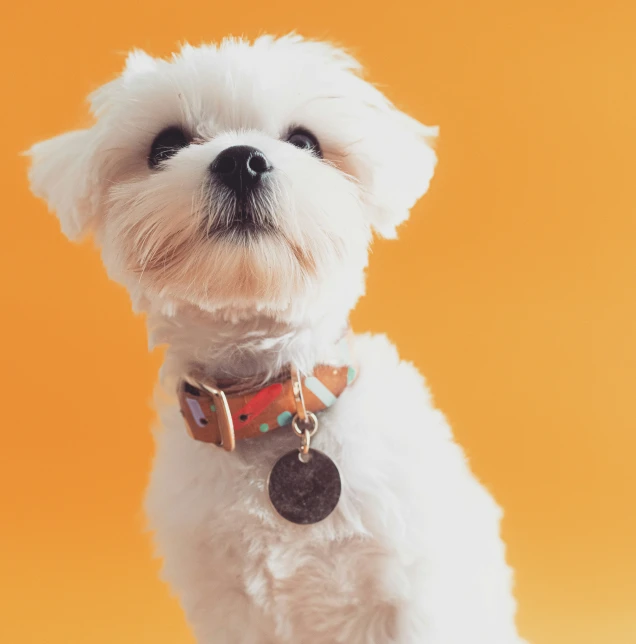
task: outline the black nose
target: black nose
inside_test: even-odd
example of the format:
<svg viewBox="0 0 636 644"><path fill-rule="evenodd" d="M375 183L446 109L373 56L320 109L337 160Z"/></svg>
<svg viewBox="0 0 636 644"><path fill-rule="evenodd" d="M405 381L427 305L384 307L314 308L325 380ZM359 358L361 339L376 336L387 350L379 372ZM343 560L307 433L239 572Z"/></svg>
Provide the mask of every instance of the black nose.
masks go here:
<svg viewBox="0 0 636 644"><path fill-rule="evenodd" d="M271 170L269 162L261 151L253 147L240 145L227 148L219 154L210 167L211 173L216 176L227 186L239 194L244 194L259 183L261 176Z"/></svg>

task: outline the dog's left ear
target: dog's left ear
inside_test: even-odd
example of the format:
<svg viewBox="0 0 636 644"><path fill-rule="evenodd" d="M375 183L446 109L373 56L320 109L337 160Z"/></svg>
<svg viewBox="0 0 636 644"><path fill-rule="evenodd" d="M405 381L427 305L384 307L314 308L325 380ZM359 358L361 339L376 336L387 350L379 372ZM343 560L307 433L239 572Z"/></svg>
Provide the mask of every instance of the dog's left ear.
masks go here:
<svg viewBox="0 0 636 644"><path fill-rule="evenodd" d="M365 198L370 214L372 225L378 233L387 238L396 238L396 227L408 218L410 210L416 202L428 189L436 163L436 155L432 146L439 128L425 126L397 109L387 101L380 101L367 107L374 112L369 122L371 132L360 142L359 165L356 173L365 187Z"/></svg>

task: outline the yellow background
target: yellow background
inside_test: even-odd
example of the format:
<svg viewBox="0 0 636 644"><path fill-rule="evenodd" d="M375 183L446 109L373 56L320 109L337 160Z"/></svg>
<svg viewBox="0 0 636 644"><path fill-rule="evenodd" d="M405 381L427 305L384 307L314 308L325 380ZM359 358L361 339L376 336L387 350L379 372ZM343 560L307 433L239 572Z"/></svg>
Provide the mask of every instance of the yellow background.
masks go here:
<svg viewBox="0 0 636 644"><path fill-rule="evenodd" d="M503 530L517 574L520 630L536 644L626 644L636 642L636 492L635 313L636 4L628 0L438 0L431 2L262 1L66 0L21 3L15 0L3 8L0 54L2 210L0 244L2 438L0 444L0 642L191 644L180 609L158 577L139 507L152 453L149 398L161 356L147 354L143 320L132 316L125 291L108 280L91 246L73 247L60 235L56 220L27 192L26 161L16 156L33 142L85 122L84 95L120 71L124 52L136 45L158 55L168 54L178 41L202 42L233 34L283 33L293 29L313 37L328 37L349 46L398 105L427 123L441 125L438 171L430 193L414 211L398 242L376 243L369 272L368 293L353 316L355 330L385 331L427 376L440 406L445 410L476 471L507 510Z"/></svg>

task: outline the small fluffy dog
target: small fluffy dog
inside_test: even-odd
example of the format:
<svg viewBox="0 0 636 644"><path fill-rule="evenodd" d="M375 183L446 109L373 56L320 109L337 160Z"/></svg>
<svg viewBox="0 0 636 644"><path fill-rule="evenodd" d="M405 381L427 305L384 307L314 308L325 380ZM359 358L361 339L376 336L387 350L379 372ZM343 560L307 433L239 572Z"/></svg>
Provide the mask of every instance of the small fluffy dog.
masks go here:
<svg viewBox="0 0 636 644"><path fill-rule="evenodd" d="M331 45L291 36L247 41L228 39L219 46L184 47L169 61L135 51L129 55L123 74L90 95L95 125L39 143L32 150L31 188L58 214L63 232L74 241L90 233L100 245L108 274L128 288L135 309L147 314L151 341L168 345L157 394L161 421L146 507L168 582L178 594L198 641L207 644L519 644L510 572L499 533L500 510L474 477L442 414L434 408L422 378L383 336L354 337L347 359L341 354L349 313L364 290L364 275L372 232L391 238L429 184L437 158L429 144L437 132L398 111L379 91L360 77L357 61ZM301 479L283 471L278 492L272 492L275 463L288 452L299 457L291 464ZM318 472L303 500L298 495L317 453L332 467ZM341 392L320 379L318 369L338 375L344 363L348 373ZM274 417L264 408L282 404Z"/></svg>

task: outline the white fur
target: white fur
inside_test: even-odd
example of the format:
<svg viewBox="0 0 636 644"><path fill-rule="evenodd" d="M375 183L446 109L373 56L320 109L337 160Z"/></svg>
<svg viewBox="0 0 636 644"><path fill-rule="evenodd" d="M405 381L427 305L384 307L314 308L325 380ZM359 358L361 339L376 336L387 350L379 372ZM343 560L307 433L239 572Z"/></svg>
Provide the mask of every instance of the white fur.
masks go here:
<svg viewBox="0 0 636 644"><path fill-rule="evenodd" d="M326 44L290 36L183 49L168 62L133 51L122 75L91 95L95 125L33 146L32 187L58 214L64 232L73 240L94 233L110 275L128 287L135 309L147 312L152 342L169 345L156 396L162 423L156 434L157 452L146 505L167 579L177 593L201 644L358 644L517 644L510 573L499 534L500 511L473 476L441 413L434 409L421 377L383 337L358 337L354 344L361 375L329 411L324 412L313 444L336 460L343 477L343 495L335 512L320 524L303 528L287 523L270 508L264 488L269 470L280 455L296 446L297 440L288 429L239 443L233 454L189 438L173 396L177 379L194 363L203 364L211 376L264 380L292 361L306 372L329 357L363 288L371 230L390 237L428 186L436 160L428 142L436 133L395 109L383 95L359 76L359 65L345 53ZM208 166L224 148L237 144L257 146L275 166L253 211L274 222L276 234L257 237L209 237L206 230L231 216L226 195L208 179ZM145 161L155 134L170 125L181 125L195 140L155 171ZM288 144L284 136L291 126L304 126L320 139L324 160Z"/></svg>

